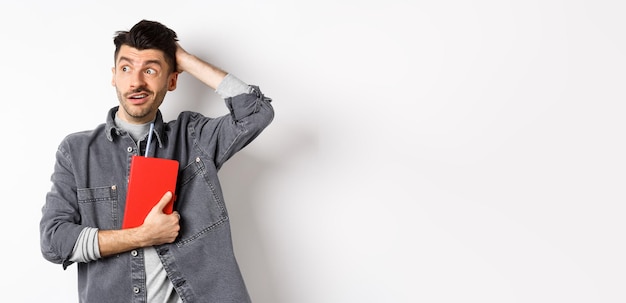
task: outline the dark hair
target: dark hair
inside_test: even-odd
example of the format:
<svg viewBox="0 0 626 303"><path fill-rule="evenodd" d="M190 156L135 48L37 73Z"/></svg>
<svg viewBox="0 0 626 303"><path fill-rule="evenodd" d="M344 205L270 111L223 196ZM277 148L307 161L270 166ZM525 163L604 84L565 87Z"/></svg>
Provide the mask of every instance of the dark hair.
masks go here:
<svg viewBox="0 0 626 303"><path fill-rule="evenodd" d="M117 31L114 40L115 48L114 59L115 61L122 45L126 45L140 50L153 49L163 51L166 62L172 68L172 72L177 70L176 55L177 46L176 43L178 40L175 32L159 22L146 20L142 20L136 24L128 31Z"/></svg>

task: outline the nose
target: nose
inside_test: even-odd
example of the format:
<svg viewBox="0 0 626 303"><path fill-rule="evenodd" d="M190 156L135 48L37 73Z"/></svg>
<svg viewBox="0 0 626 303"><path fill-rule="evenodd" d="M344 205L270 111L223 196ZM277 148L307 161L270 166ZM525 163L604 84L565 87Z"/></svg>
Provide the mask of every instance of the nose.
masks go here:
<svg viewBox="0 0 626 303"><path fill-rule="evenodd" d="M145 83L144 75L143 72L139 71L137 72L133 72L131 78L131 83L130 83L132 88L136 88L143 87Z"/></svg>

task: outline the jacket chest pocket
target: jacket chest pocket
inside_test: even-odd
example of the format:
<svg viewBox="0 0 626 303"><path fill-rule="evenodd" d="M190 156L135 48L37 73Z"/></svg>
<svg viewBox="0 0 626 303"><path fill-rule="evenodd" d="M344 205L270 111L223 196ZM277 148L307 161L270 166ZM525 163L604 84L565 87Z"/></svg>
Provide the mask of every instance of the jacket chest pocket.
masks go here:
<svg viewBox="0 0 626 303"><path fill-rule="evenodd" d="M88 188L78 188L77 193L78 203L81 220L80 224L103 229L117 229L121 226L120 219L120 215L118 200L118 192L116 185Z"/></svg>
<svg viewBox="0 0 626 303"><path fill-rule="evenodd" d="M200 158L196 158L180 172L177 194L177 199L174 206L177 211L181 214L181 233L178 241L178 245L183 245L194 240L211 231L218 226L226 222L228 218L221 188L217 176L217 170L211 165L206 165Z"/></svg>

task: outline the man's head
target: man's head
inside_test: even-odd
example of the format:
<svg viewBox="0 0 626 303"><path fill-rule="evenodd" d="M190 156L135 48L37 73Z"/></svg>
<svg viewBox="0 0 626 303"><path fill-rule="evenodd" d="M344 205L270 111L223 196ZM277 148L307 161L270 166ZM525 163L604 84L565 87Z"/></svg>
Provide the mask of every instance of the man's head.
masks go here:
<svg viewBox="0 0 626 303"><path fill-rule="evenodd" d="M175 43L178 41L177 34L172 30L159 22L146 20L142 20L136 24L128 31L118 31L114 37L115 51L114 55L116 60L122 45L126 45L139 50L153 49L162 51L169 66L172 67L171 73L172 72L177 70L176 57L177 44Z"/></svg>
<svg viewBox="0 0 626 303"><path fill-rule="evenodd" d="M176 52L178 47L176 33L160 23L153 21L143 20L132 27L130 31L118 31L114 38L115 50L115 65L112 70L113 74L112 84L116 87L118 98L121 106L117 116L128 122L138 124L146 123L153 120L167 92L176 89L177 75Z"/></svg>

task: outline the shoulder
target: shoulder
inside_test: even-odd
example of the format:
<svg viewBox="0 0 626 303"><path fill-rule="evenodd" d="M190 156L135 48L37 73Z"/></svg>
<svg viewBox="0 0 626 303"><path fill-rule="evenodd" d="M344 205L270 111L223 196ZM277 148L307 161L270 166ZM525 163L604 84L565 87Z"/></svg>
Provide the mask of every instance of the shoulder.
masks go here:
<svg viewBox="0 0 626 303"><path fill-rule="evenodd" d="M65 150L78 149L84 148L92 142L99 136L107 137L104 132L105 130L105 124L99 124L96 128L89 130L78 131L68 134L64 137L58 147Z"/></svg>

